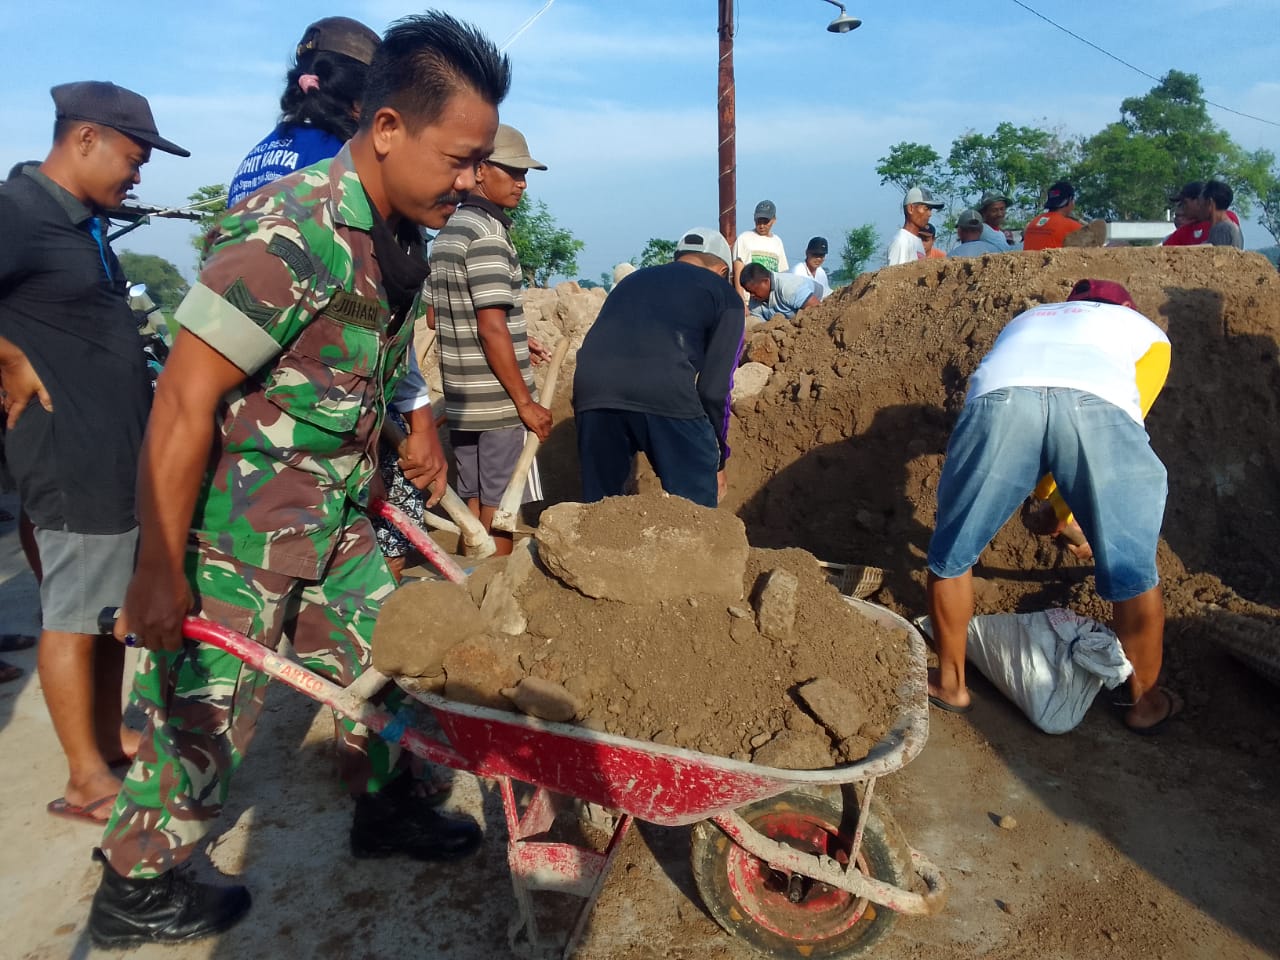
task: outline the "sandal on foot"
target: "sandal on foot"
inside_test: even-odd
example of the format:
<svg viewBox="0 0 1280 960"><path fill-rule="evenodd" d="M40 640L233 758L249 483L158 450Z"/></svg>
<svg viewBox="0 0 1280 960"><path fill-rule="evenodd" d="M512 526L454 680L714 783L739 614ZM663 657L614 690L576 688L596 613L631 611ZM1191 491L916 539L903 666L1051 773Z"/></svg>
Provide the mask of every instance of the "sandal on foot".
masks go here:
<svg viewBox="0 0 1280 960"><path fill-rule="evenodd" d="M953 704L934 695L929 695L928 700L931 705L946 712L963 715L971 712L973 708L972 702L963 706Z"/></svg>
<svg viewBox="0 0 1280 960"><path fill-rule="evenodd" d="M77 805L69 802L63 797L54 800L47 804L46 811L51 815L94 824L100 827L105 826L109 818L110 809L116 798L116 793L102 797L85 805ZM108 810L108 816L103 818L96 817L95 813L105 806Z"/></svg>
<svg viewBox="0 0 1280 960"><path fill-rule="evenodd" d="M1141 736L1151 736L1160 733L1171 719L1179 714L1185 706L1182 698L1168 687L1158 685L1156 689L1165 697L1167 709L1164 715L1154 723L1141 727L1134 726L1125 720L1125 725L1129 731Z"/></svg>

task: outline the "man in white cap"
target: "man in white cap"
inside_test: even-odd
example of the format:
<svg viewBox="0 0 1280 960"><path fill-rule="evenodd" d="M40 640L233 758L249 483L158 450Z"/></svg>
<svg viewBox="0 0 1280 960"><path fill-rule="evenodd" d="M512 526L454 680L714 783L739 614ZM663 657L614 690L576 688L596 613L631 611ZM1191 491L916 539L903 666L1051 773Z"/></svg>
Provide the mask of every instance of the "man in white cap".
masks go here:
<svg viewBox="0 0 1280 960"><path fill-rule="evenodd" d="M476 168L476 186L430 245L430 290L436 316L446 414L450 427L458 491L487 530L492 530L493 516L508 485L529 429L544 441L552 429L552 412L537 402L530 363L545 360L549 353L528 334L521 302L522 275L518 256L510 238L510 213L523 196L529 169L546 170L547 166L531 157L525 137L511 125L499 124L493 154ZM493 531L498 554L511 552L513 540L510 533Z"/></svg>
<svg viewBox="0 0 1280 960"><path fill-rule="evenodd" d="M713 508L724 493L729 407L733 378L741 348L745 320L741 300L729 280L733 257L728 244L715 228L686 230L677 243L674 262L638 270L611 292L578 352L573 394L584 502L623 495L636 453L643 450L667 493Z"/></svg>
<svg viewBox="0 0 1280 960"><path fill-rule="evenodd" d="M915 186L908 190L903 201L904 224L891 241L886 254L888 266L914 262L925 258L926 254L919 234L929 222L933 211L942 209L944 204L935 200L926 188Z"/></svg>

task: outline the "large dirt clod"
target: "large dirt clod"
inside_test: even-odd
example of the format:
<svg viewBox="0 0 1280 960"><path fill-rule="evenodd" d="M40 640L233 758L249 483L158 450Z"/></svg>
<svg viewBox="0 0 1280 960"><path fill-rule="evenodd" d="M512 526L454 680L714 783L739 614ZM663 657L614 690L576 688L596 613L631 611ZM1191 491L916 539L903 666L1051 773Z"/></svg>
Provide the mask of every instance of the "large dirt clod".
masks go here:
<svg viewBox="0 0 1280 960"><path fill-rule="evenodd" d="M456 644L485 630L485 622L465 588L445 581L419 581L406 584L394 592L382 605L375 626L372 641L373 665L384 674L426 677L440 675L446 652Z"/></svg>

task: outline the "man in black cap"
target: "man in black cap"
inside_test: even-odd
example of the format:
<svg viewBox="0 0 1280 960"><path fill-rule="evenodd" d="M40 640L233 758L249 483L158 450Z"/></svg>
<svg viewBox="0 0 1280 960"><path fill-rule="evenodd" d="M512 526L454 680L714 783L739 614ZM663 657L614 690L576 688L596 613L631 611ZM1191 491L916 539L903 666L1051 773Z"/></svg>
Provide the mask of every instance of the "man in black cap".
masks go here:
<svg viewBox="0 0 1280 960"><path fill-rule="evenodd" d="M827 239L819 235L810 239L806 247L804 260L798 263L792 271L796 275L810 279L819 287L819 299L823 299L831 290L831 285L823 265L829 251L829 247Z"/></svg>
<svg viewBox="0 0 1280 960"><path fill-rule="evenodd" d="M1027 225L1024 231L1023 249L1028 251L1063 248L1066 236L1083 228L1083 224L1071 216L1075 208L1075 195L1073 186L1068 181L1058 181L1048 188L1044 213L1032 219Z"/></svg>
<svg viewBox="0 0 1280 960"><path fill-rule="evenodd" d="M98 636L97 611L122 603L133 563L137 534L134 503L136 469L151 391L137 328L127 303L126 278L105 237L104 210L118 207L136 184L153 148L184 157L190 153L159 135L146 98L107 82L77 82L52 88L56 117L53 146L43 163L28 165L0 187L0 384L7 421L5 451L24 509L33 522L43 570L38 668L46 702L70 770L63 796L47 804L49 813L95 823L105 822L121 781L108 769L136 752L138 736L121 725L122 648L115 640Z"/></svg>

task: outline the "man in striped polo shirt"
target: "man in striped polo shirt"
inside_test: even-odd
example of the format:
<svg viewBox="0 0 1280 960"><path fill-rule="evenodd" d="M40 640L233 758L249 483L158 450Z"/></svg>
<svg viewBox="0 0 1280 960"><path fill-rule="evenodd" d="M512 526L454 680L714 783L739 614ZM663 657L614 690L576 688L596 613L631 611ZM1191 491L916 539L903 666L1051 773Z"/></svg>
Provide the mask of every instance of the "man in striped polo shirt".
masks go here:
<svg viewBox="0 0 1280 960"><path fill-rule="evenodd" d="M544 441L552 429L552 412L536 402L530 363L546 360L549 353L529 335L521 304L521 268L509 234L511 223L507 213L516 207L525 188L528 169L548 169L532 158L522 133L500 123L492 155L478 166L475 187L431 244L430 283L439 340L445 405L457 472L457 490L487 530L493 532L498 554L512 551L512 534L492 530L492 519L514 470L528 429Z"/></svg>

